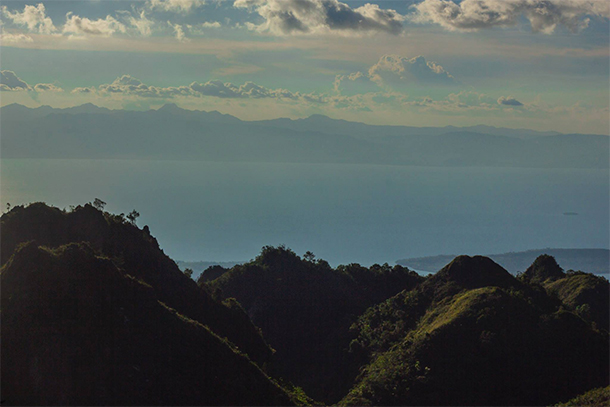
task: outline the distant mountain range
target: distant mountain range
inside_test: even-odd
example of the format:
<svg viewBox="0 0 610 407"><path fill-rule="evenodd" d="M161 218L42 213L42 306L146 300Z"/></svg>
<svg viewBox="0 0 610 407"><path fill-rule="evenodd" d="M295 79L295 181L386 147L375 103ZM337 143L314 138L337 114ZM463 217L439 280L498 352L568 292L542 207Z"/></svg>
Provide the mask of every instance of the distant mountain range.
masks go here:
<svg viewBox="0 0 610 407"><path fill-rule="evenodd" d="M508 271L512 273L523 272L540 255L547 254L553 256L566 270L573 269L598 274L610 274L610 250L604 249L551 249L547 248L517 252L513 252L498 254L485 255L490 258L502 266ZM454 259L457 255L438 255L426 257L401 259L395 263L420 271L435 272Z"/></svg>
<svg viewBox="0 0 610 407"><path fill-rule="evenodd" d="M217 112L191 111L169 104L157 110L141 111L110 110L89 104L59 110L48 106L31 109L17 104L1 107L2 135L0 142L2 158L24 158L175 159L217 161L319 163L389 164L394 165L547 168L609 168L610 137L604 135L566 134L519 129L497 128L488 126L446 127L375 126L314 115L304 119L280 119L260 121L243 121L233 116Z"/></svg>

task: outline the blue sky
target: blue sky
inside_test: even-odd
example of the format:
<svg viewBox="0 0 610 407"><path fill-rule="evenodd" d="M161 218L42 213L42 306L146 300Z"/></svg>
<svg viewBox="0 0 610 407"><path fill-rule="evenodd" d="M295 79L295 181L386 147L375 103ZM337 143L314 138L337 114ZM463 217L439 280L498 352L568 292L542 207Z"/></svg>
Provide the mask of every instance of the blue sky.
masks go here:
<svg viewBox="0 0 610 407"><path fill-rule="evenodd" d="M379 124L398 124L425 126L478 124L568 132L609 134L609 3L601 0L428 0L400 1L276 0L222 0L70 1L50 0L41 2L2 1L2 31L0 99L2 105L18 102L32 107L47 104L58 108L89 103L116 109L149 109L173 102L186 109L218 110L247 120L285 117L298 118L320 113L336 118Z"/></svg>

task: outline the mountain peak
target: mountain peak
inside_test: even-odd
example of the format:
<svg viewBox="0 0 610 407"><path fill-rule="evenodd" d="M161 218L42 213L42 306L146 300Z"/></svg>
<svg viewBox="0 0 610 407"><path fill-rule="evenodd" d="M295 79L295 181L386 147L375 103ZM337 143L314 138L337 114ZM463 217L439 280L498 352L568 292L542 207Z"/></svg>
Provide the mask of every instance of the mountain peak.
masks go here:
<svg viewBox="0 0 610 407"><path fill-rule="evenodd" d="M506 270L489 258L484 256L467 256L463 255L457 257L443 268L435 275L435 279L452 280L465 287L472 288L488 286L494 286L505 287L513 285L517 281Z"/></svg>
<svg viewBox="0 0 610 407"><path fill-rule="evenodd" d="M556 280L565 277L565 275L563 271L556 261L554 257L547 254L544 254L537 257L530 267L525 271L524 275L531 281L540 283L549 280Z"/></svg>
<svg viewBox="0 0 610 407"><path fill-rule="evenodd" d="M181 108L174 103L166 103L156 111L161 112L165 112L172 113L181 112L185 112L186 110Z"/></svg>

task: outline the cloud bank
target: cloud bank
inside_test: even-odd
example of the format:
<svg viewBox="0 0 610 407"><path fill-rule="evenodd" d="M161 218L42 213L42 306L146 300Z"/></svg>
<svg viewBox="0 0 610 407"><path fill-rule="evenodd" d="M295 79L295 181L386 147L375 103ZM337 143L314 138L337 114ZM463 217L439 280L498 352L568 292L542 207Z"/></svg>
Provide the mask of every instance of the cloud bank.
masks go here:
<svg viewBox="0 0 610 407"><path fill-rule="evenodd" d="M393 10L381 9L378 5L368 3L361 7L353 9L348 5L337 0L235 0L234 6L238 8L246 8L259 14L265 21L259 25L250 24L249 28L262 32L268 32L279 35L325 33L332 32L352 33L373 32L382 32L392 34L399 34L403 29L402 23L405 17Z"/></svg>
<svg viewBox="0 0 610 407"><path fill-rule="evenodd" d="M551 33L559 26L564 26L574 33L588 26L589 19L585 16L610 17L610 2L603 0L464 0L458 4L449 0L426 0L413 6L415 12L410 19L418 23L434 23L452 31L473 31L495 27L509 27L516 26L522 16L529 20L533 32Z"/></svg>
<svg viewBox="0 0 610 407"><path fill-rule="evenodd" d="M31 88L26 82L22 80L12 71L6 70L2 70L0 73L0 90L5 91L20 91L31 90Z"/></svg>
<svg viewBox="0 0 610 407"><path fill-rule="evenodd" d="M454 77L441 66L433 62L426 60L424 56L419 56L411 58L404 57L397 55L385 55L365 73L361 72L355 72L348 75L337 75L334 82L335 91L339 93L347 91L347 93L356 92L361 92L371 88L372 84L384 88L395 89L403 87L406 85L453 85L457 83Z"/></svg>
<svg viewBox="0 0 610 407"><path fill-rule="evenodd" d="M63 92L63 89L53 84L49 83L41 83L37 84L32 87L16 75L13 71L7 70L2 70L0 73L0 91L11 91L15 92L22 91L47 92Z"/></svg>
<svg viewBox="0 0 610 407"><path fill-rule="evenodd" d="M126 33L127 29L124 25L111 16L109 15L104 19L91 20L87 18L75 15L70 12L66 16L66 22L62 31L64 33L80 35L88 35L108 37L118 32L122 33Z"/></svg>
<svg viewBox="0 0 610 407"><path fill-rule="evenodd" d="M148 0L146 4L150 9L164 11L168 12L183 13L188 13L194 9L201 6L205 4L205 0Z"/></svg>

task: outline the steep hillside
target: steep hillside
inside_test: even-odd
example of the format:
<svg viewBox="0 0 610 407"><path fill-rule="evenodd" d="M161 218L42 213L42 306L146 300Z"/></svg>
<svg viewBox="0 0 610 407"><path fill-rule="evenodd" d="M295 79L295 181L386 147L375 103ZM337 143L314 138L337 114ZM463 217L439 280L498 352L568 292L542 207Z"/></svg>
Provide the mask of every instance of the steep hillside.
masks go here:
<svg viewBox="0 0 610 407"><path fill-rule="evenodd" d="M290 396L235 347L200 323L182 315L159 300L153 287L117 266L108 258L97 255L88 243L74 243L51 250L31 242L20 245L1 270L2 298L2 398L5 405L282 405L293 403Z"/></svg>
<svg viewBox="0 0 610 407"><path fill-rule="evenodd" d="M595 323L597 327L605 330L609 330L610 310L610 284L608 280L602 277L587 273L579 272L568 272L565 277L545 284L545 287L549 293L556 295L569 309L574 311L584 319Z"/></svg>
<svg viewBox="0 0 610 407"><path fill-rule="evenodd" d="M277 351L272 372L301 387L314 399L330 403L338 401L351 386L359 365L347 350L350 340L349 326L366 308L391 296L404 289L412 288L424 279L403 267L376 266L365 268L354 264L333 269L323 260L315 260L309 255L302 259L289 249L266 247L254 261L235 267L209 283L212 290L221 292L224 297L235 297L242 305L254 323L261 328L264 336Z"/></svg>
<svg viewBox="0 0 610 407"><path fill-rule="evenodd" d="M526 270L538 256L545 254L552 256L567 270L572 269L598 274L606 274L610 273L610 250L606 249L559 249L546 248L525 251L485 255L513 274ZM438 270L457 256L455 255L439 255L426 257L401 259L396 261L397 264L423 271L434 272Z"/></svg>
<svg viewBox="0 0 610 407"><path fill-rule="evenodd" d="M568 401L564 403L557 404L558 407L601 407L610 405L610 386L603 388L599 388L591 390Z"/></svg>
<svg viewBox="0 0 610 407"><path fill-rule="evenodd" d="M73 242L87 242L99 254L109 258L120 268L126 270L129 274L151 286L159 300L180 313L209 327L217 334L230 340L261 366L270 359L272 352L261 336L259 330L233 310L213 299L206 291L199 288L196 283L182 273L174 262L164 254L146 226L142 230L131 224L122 216L105 213L88 204L77 208L70 213L37 202L26 207L16 207L0 218L1 235L0 248L0 258L3 264L9 259L19 243L33 241L38 245L53 248Z"/></svg>
<svg viewBox="0 0 610 407"><path fill-rule="evenodd" d="M404 291L383 303L368 310L353 327L359 335L351 344L352 352L366 354L372 362L365 367L356 384L340 404L346 405L547 405L571 398L594 387L608 385L608 332L595 330L576 314L564 310L560 301L547 295L542 287L517 280L490 259L461 256L412 291Z"/></svg>

